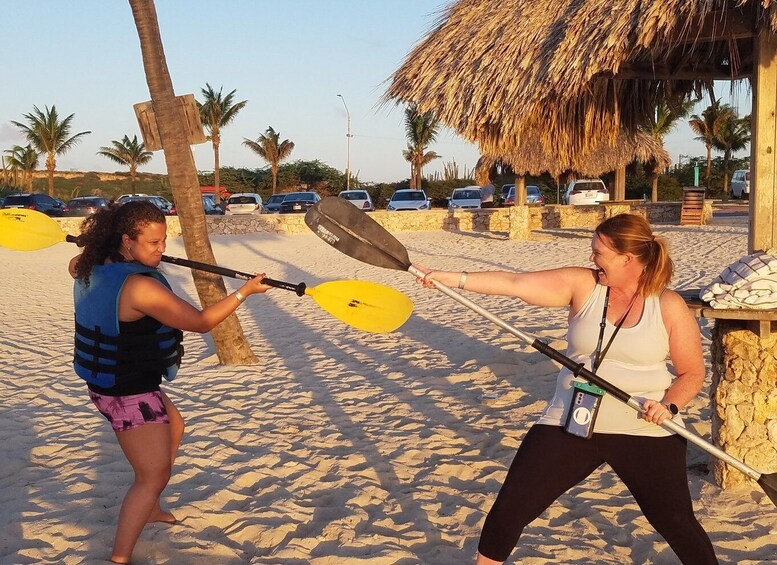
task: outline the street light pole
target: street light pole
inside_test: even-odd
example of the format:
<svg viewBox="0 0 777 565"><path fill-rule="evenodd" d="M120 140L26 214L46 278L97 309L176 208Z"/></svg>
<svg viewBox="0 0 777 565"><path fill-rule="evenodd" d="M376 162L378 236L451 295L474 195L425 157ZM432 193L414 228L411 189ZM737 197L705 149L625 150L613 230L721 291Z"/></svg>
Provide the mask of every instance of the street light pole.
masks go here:
<svg viewBox="0 0 777 565"><path fill-rule="evenodd" d="M344 98L341 94L336 95L341 98L345 108L347 116L347 153L346 176L346 190L350 190L350 138L352 137L350 131L350 114Z"/></svg>

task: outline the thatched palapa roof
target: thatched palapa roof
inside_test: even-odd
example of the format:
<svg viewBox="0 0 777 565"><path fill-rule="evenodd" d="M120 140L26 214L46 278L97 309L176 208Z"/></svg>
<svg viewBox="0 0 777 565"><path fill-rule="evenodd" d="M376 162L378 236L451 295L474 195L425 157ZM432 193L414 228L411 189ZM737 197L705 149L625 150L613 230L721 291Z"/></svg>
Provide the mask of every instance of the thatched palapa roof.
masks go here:
<svg viewBox="0 0 777 565"><path fill-rule="evenodd" d="M777 3L773 0L459 0L444 11L434 30L414 48L390 79L385 99L417 104L421 111L433 110L443 122L467 139L480 144L482 153L501 156L524 144L530 132L543 132L539 139L545 149L569 162L579 150L601 144L612 145L622 130L634 132L654 110L656 102L664 98L671 103L697 95L715 79L748 77L753 70L753 34L763 27L777 31Z"/></svg>
<svg viewBox="0 0 777 565"><path fill-rule="evenodd" d="M671 163L671 158L660 141L642 132L635 134L620 133L613 146L599 145L579 153L571 160L564 161L559 156L547 152L536 137L525 142L519 147L503 155L483 154L478 162L475 172L477 183L486 184L489 170L498 162L509 165L517 175L529 175L538 176L545 172L550 173L554 178L568 171L584 177L596 177L637 161L659 171L666 169Z"/></svg>

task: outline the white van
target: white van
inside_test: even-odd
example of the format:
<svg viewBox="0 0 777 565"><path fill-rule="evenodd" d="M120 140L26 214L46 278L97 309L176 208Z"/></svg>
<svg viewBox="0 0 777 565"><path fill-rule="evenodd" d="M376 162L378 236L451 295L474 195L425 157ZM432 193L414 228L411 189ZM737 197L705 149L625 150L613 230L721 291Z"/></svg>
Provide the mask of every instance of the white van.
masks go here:
<svg viewBox="0 0 777 565"><path fill-rule="evenodd" d="M750 170L736 170L732 176L730 184L730 190L732 198L738 198L749 197L750 187Z"/></svg>

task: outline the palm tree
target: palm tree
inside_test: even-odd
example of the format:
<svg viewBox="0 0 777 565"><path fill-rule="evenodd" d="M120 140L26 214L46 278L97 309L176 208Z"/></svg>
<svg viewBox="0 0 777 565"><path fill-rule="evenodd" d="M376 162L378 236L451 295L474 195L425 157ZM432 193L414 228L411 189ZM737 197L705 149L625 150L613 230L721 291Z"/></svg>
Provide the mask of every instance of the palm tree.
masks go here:
<svg viewBox="0 0 777 565"><path fill-rule="evenodd" d="M272 194L276 194L277 184L278 169L280 162L288 158L295 146L293 142L286 140L279 142L280 136L280 132L276 132L272 127L268 127L264 134L260 134L256 141L244 138L243 145L247 147L256 153L263 159L270 164L272 175Z"/></svg>
<svg viewBox="0 0 777 565"><path fill-rule="evenodd" d="M433 151L426 152L426 148L435 140L440 128L439 122L432 111L423 113L419 112L415 105L409 105L405 111L405 128L408 141L408 148L402 152L404 157L411 165L410 188L421 188L422 169L425 165L441 156Z"/></svg>
<svg viewBox="0 0 777 565"><path fill-rule="evenodd" d="M20 168L17 162L11 162L11 157L0 156L3 164L3 184L11 186L18 187L19 185L18 179ZM15 148L20 146L14 146L14 148L5 151L6 155L14 152Z"/></svg>
<svg viewBox="0 0 777 565"><path fill-rule="evenodd" d="M9 155L7 162L10 169L14 174L14 182L16 183L17 179L16 175L20 170L22 174L22 185L25 186L28 192L32 192L32 188L33 172L37 169L39 161L39 153L34 148L29 144L24 147L16 145L5 152Z"/></svg>
<svg viewBox="0 0 777 565"><path fill-rule="evenodd" d="M2 170L3 180L2 184L7 186L8 182L8 174L10 170L9 166L4 156L0 155L0 164L2 164Z"/></svg>
<svg viewBox="0 0 777 565"><path fill-rule="evenodd" d="M214 154L214 198L216 205L220 205L220 171L219 149L221 136L220 129L231 123L239 111L243 109L248 101L234 102L235 90L222 97L222 86L217 93L207 82L206 87L200 90L205 99L204 103L197 102L202 122L209 134L208 136L212 143Z"/></svg>
<svg viewBox="0 0 777 565"><path fill-rule="evenodd" d="M697 134L696 140L703 142L707 149L707 162L705 184L708 192L710 188L711 172L711 154L720 125L722 121L724 112L719 100L713 100L710 106L703 111L701 116L694 114L689 121L689 125L692 131Z"/></svg>
<svg viewBox="0 0 777 565"><path fill-rule="evenodd" d="M122 165L128 166L131 179L131 192L135 193L137 170L139 166L147 164L153 158L153 153L145 150L145 146L143 142L139 142L136 134L131 141L126 134L121 141L113 140L111 146L101 146L96 154L106 157L115 162Z"/></svg>
<svg viewBox="0 0 777 565"><path fill-rule="evenodd" d="M731 158L733 153L745 149L750 142L750 133L751 123L750 114L743 118L739 118L734 110L728 105L724 105L723 110L716 137L713 143L715 149L724 153L724 199L728 197L729 192L728 181L731 172L730 167Z"/></svg>
<svg viewBox="0 0 777 565"><path fill-rule="evenodd" d="M70 137L71 124L74 114L68 116L60 121L56 108L53 104L50 110L47 106L44 113L37 106L33 106L33 112L23 115L28 123L12 122L24 132L26 138L39 153L46 155L46 168L48 172L48 194L53 197L54 191L53 175L56 168L56 156L65 153L77 144L83 136L92 132L90 131L80 132Z"/></svg>
<svg viewBox="0 0 777 565"><path fill-rule="evenodd" d="M684 118L689 114L693 107L698 101L698 99L690 99L675 105L670 105L667 101L663 100L658 103L654 114L645 126L641 128L644 132L663 143L664 137L674 130L679 120ZM658 182L659 172L655 167L648 164L646 167L646 171L651 180L652 187L651 196L651 201L655 203L658 199Z"/></svg>
<svg viewBox="0 0 777 565"><path fill-rule="evenodd" d="M139 37L144 68L163 148L169 179L181 225L186 254L189 258L206 263L216 264L206 227L197 172L189 142L186 124L180 118L180 105L175 96L163 49L156 12L153 0L129 0ZM211 331L220 362L227 364L255 364L257 360L245 338L237 316L233 314ZM226 297L226 288L222 278L192 270L195 286L201 303L205 306L216 303Z"/></svg>

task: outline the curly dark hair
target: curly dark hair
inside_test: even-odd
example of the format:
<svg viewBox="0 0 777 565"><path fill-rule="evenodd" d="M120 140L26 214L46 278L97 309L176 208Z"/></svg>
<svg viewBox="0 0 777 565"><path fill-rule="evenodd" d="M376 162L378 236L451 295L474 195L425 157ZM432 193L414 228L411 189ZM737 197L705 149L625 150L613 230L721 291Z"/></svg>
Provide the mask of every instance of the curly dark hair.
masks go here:
<svg viewBox="0 0 777 565"><path fill-rule="evenodd" d="M135 240L146 225L154 223L166 224L166 220L163 212L149 201L133 201L122 205L115 205L109 208L100 210L91 216L87 217L81 224L81 234L78 238L78 245L84 248L75 266L76 278L82 280L85 284L89 284L89 277L94 266L104 264L108 259L112 262L121 262L125 261L119 250L121 245L122 235L127 234L131 239Z"/></svg>

